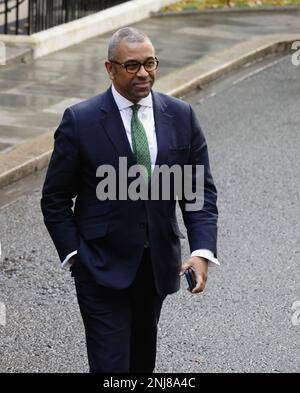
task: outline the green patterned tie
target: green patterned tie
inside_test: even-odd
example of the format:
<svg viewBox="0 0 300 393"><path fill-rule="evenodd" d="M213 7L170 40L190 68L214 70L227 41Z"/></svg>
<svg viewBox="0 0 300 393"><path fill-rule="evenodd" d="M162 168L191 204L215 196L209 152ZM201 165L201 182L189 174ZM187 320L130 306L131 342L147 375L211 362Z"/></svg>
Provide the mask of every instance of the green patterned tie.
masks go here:
<svg viewBox="0 0 300 393"><path fill-rule="evenodd" d="M142 123L138 117L138 112L140 105L136 104L131 106L132 110L131 129L132 142L133 152L139 165L143 165L147 170L148 180L149 181L151 177L151 160L146 132ZM143 172L145 178L145 172Z"/></svg>

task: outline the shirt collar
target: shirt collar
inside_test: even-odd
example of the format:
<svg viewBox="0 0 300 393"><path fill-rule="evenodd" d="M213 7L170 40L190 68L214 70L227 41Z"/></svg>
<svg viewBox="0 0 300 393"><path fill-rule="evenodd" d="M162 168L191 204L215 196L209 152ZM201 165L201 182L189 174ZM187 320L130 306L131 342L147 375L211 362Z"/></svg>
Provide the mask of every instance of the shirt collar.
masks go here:
<svg viewBox="0 0 300 393"><path fill-rule="evenodd" d="M115 88L113 84L112 84L111 88L114 99L120 111L130 107L135 104L133 103L119 93ZM149 95L141 99L138 103L140 105L144 107L152 108L153 104L152 99L152 95L150 91Z"/></svg>

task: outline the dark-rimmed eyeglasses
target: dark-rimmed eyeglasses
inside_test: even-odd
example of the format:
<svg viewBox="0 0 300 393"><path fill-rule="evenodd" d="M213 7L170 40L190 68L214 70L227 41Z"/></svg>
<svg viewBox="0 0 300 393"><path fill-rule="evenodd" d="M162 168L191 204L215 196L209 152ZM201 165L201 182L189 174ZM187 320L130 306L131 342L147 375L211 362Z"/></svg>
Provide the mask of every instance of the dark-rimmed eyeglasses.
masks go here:
<svg viewBox="0 0 300 393"><path fill-rule="evenodd" d="M159 60L155 57L156 58L151 58L142 63L135 61L129 61L125 63L121 63L114 60L108 60L112 63L117 64L125 68L128 73L133 74L138 73L142 65L147 72L151 72L157 69L159 62Z"/></svg>

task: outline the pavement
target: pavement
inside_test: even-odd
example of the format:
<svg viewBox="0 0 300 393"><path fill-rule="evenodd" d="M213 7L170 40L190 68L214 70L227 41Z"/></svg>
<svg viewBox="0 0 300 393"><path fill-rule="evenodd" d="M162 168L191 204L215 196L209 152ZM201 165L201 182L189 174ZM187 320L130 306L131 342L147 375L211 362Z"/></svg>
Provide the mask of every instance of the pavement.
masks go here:
<svg viewBox="0 0 300 393"><path fill-rule="evenodd" d="M82 43L43 57L27 64L16 64L0 68L0 187L5 185L47 165L53 142L53 133L60 121L63 112L66 107L96 94L109 86L109 81L103 64L106 57L106 49L110 33L87 40ZM215 65L218 54L224 55L218 59L215 77L223 74L237 58L240 62L260 56L266 48L280 42L281 37L290 37L284 41L289 44L293 39L300 38L299 23L300 8L280 13L268 11L249 12L203 13L186 14L163 17L155 16L134 25L147 33L154 43L160 63L156 88L167 93L178 95L178 87L185 86L181 93L183 94L196 87L199 82L199 76L208 74ZM206 68L202 67L207 59Z"/></svg>

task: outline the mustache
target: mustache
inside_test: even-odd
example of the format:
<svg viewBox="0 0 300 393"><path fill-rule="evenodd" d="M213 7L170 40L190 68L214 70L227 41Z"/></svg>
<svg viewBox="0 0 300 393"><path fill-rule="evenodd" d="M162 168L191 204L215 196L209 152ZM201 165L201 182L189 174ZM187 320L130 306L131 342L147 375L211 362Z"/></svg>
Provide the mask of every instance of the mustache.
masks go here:
<svg viewBox="0 0 300 393"><path fill-rule="evenodd" d="M148 77L136 77L135 79L134 77L133 83L146 82L152 82L152 79Z"/></svg>

